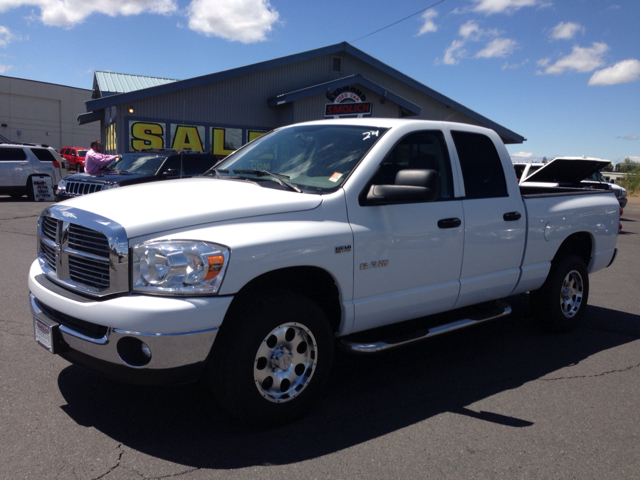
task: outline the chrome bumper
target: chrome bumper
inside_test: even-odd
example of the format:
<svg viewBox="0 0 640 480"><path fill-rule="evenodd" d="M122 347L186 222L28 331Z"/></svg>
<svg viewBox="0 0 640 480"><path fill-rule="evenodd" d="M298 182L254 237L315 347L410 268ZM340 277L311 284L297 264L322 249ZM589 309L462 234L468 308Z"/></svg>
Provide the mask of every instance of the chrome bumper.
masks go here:
<svg viewBox="0 0 640 480"><path fill-rule="evenodd" d="M138 370L167 370L202 363L206 360L218 332L218 328L174 333L133 332L115 328L106 328L104 335L100 338L94 338L83 334L64 324L65 320L46 313L40 308L34 295L30 293L30 307L33 316L48 324L58 324L59 339L63 347L115 366L126 367Z"/></svg>

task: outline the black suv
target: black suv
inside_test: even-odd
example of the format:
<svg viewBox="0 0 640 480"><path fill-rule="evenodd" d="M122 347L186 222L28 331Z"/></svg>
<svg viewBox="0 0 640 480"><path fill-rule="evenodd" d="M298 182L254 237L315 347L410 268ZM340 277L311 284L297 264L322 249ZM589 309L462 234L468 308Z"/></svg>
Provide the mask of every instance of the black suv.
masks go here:
<svg viewBox="0 0 640 480"><path fill-rule="evenodd" d="M122 158L115 161L103 168L99 176L82 173L68 175L59 182L54 197L59 201L112 188L155 181L183 178L200 175L215 165L219 161L212 155L207 153L188 151L179 152L172 150L168 151L147 151L122 154Z"/></svg>

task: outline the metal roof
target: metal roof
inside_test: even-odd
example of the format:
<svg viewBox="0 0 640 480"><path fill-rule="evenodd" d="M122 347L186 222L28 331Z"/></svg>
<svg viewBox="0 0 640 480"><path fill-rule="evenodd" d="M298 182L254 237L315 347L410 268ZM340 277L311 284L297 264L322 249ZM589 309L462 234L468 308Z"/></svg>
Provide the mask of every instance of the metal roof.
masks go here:
<svg viewBox="0 0 640 480"><path fill-rule="evenodd" d="M123 93L127 93L161 85L177 82L179 80L126 74L101 71L95 71L94 74L93 98L103 98L109 96Z"/></svg>
<svg viewBox="0 0 640 480"><path fill-rule="evenodd" d="M441 94L356 48L346 42L340 43L247 66L179 81L168 82L140 90L119 93L108 98L98 98L85 102L87 112L97 111L114 105L164 94L235 78L248 74L262 71L330 54L347 53L416 89L425 94L477 121L482 125L495 131L500 135L512 141L506 143L523 143L526 139L520 135ZM80 115L77 119L82 123L84 116Z"/></svg>

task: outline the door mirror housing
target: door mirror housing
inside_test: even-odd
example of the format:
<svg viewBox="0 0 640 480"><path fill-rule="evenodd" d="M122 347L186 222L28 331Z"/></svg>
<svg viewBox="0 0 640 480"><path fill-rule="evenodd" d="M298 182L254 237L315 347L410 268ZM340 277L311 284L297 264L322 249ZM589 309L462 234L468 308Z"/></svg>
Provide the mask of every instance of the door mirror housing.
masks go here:
<svg viewBox="0 0 640 480"><path fill-rule="evenodd" d="M391 204L424 202L436 200L439 196L440 188L440 181L438 173L434 170L413 170L407 169L397 172L394 185L371 185L365 201L367 205L380 205Z"/></svg>

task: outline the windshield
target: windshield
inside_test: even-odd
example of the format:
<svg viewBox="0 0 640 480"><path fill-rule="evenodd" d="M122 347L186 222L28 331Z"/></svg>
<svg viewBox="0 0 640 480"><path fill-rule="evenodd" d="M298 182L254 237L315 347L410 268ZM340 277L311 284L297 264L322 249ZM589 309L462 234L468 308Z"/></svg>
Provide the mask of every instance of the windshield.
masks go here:
<svg viewBox="0 0 640 480"><path fill-rule="evenodd" d="M145 175L154 175L167 157L166 155L148 154L128 154L124 153L121 160L112 162L107 169L109 171L115 171L140 174Z"/></svg>
<svg viewBox="0 0 640 480"><path fill-rule="evenodd" d="M236 178L250 178L266 186L284 189L283 180L292 185L291 190L301 191L309 193L329 193L338 189L365 154L387 130L386 128L333 124L331 125L301 125L272 132L259 138L234 154L217 166L215 171L208 174ZM273 177L279 177L280 182Z"/></svg>
<svg viewBox="0 0 640 480"><path fill-rule="evenodd" d="M78 156L83 157L85 157L88 150L77 150Z"/></svg>

